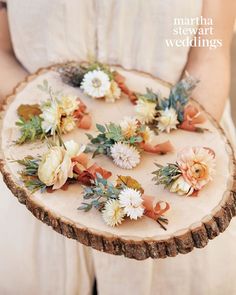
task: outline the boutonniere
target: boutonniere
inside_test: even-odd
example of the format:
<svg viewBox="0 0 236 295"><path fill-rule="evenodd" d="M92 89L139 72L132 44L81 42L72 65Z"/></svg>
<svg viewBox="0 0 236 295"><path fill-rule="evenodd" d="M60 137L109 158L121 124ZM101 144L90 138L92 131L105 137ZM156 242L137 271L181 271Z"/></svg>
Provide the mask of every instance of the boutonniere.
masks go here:
<svg viewBox="0 0 236 295"><path fill-rule="evenodd" d="M107 65L103 64L99 62L87 62L81 63L71 62L73 63L68 63L59 68L60 73L63 81L75 87L80 87L83 91L86 94L90 97L97 99L103 99L107 102L114 102L120 99L122 92L128 96L131 100L135 98L135 94L126 86L124 77L116 71L112 70L112 68Z"/></svg>
<svg viewBox="0 0 236 295"><path fill-rule="evenodd" d="M21 160L15 161L24 167L19 173L22 180L27 189L33 192L39 190L44 191L46 190L50 192L59 189L66 189L68 184L75 183L79 183L85 185L90 185L96 178L97 172L105 178L111 177L111 173L94 163L93 165L88 166L88 156L84 153L85 145L80 145L72 140L71 140L59 145L51 144L48 151L42 155L37 157L28 156Z"/></svg>
<svg viewBox="0 0 236 295"><path fill-rule="evenodd" d="M49 97L46 101L42 102L41 105L37 104L31 105L25 105L23 104L18 107L17 111L19 119L15 124L20 127L21 136L17 141L18 145L23 143L33 141L37 139L42 139L46 136L51 136L69 133L76 128L89 129L91 126L91 117L87 111L86 105L78 98L74 96L64 95L58 92L54 92L45 79L42 85L38 85L39 89L47 93Z"/></svg>
<svg viewBox="0 0 236 295"><path fill-rule="evenodd" d="M153 179L157 185L164 185L171 192L173 192L183 196L197 196L199 191L212 180L215 172L215 167L216 163L215 158L215 154L213 150L209 148L205 147L194 147L190 148L185 148L178 154L176 163L171 163L164 166L157 164L158 169L152 173L155 175Z"/></svg>
<svg viewBox="0 0 236 295"><path fill-rule="evenodd" d="M103 125L97 124L96 126L99 133L96 137L91 136L93 135L87 134L87 135L91 143L87 145L86 152L93 152L93 157L102 154L112 158L115 164L120 167L124 169L131 169L138 165L140 161L140 155L142 151L152 152L158 154L164 154L172 151L173 147L169 141L160 144L152 145L154 133L150 128L136 119L135 118L127 117L119 124L111 123Z"/></svg>
<svg viewBox="0 0 236 295"><path fill-rule="evenodd" d="M188 103L191 94L193 90L196 86L199 81L189 75L171 88L169 96L167 98L162 96L161 92L155 93L150 89L147 89L146 94L136 94L137 99L135 108L138 119L142 122L146 123L153 130L157 133L162 132L166 132L168 133L177 128L184 129L189 131L202 132L205 130L197 125L206 121L204 116L198 109L198 108Z"/></svg>
<svg viewBox="0 0 236 295"><path fill-rule="evenodd" d="M86 201L78 209L86 212L94 208L100 211L103 219L106 224L113 227L121 224L126 219L136 220L144 216L147 216L157 221L160 226L164 229L166 229L165 224L168 224L168 220L163 216L165 212L169 210L170 207L168 203L161 201L154 201L154 197L144 195L144 191L139 182L129 176L118 176L117 180L113 183L104 178L99 174L90 187L84 187L83 196Z"/></svg>

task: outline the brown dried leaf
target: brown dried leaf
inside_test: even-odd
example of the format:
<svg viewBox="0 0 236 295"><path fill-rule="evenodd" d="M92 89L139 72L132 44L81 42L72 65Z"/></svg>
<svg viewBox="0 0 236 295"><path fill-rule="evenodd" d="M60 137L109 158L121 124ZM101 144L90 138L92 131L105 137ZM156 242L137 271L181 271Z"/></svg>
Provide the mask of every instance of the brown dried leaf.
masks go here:
<svg viewBox="0 0 236 295"><path fill-rule="evenodd" d="M140 191L143 195L144 191L140 183L136 180L129 176L124 176L120 175L119 177L118 175L118 178L116 182L116 187L118 188L122 186L123 185L125 185L130 188L135 189L139 191Z"/></svg>
<svg viewBox="0 0 236 295"><path fill-rule="evenodd" d="M41 114L40 106L37 104L30 105L28 104L23 104L18 107L17 112L18 116L22 117L23 119L27 121L33 116L37 116Z"/></svg>

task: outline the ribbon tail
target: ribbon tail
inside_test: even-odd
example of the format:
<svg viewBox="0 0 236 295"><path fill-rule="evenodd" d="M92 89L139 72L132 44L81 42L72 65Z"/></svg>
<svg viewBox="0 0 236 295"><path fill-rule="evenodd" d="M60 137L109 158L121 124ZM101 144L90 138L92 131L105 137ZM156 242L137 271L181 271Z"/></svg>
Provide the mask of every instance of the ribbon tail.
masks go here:
<svg viewBox="0 0 236 295"><path fill-rule="evenodd" d="M77 127L83 129L87 130L91 128L92 123L92 119L91 116L86 114L86 115L83 116L77 123Z"/></svg>
<svg viewBox="0 0 236 295"><path fill-rule="evenodd" d="M164 154L175 151L174 150L174 148L170 141L169 140L160 144L154 145L143 143L139 146L144 149L144 151L157 154Z"/></svg>

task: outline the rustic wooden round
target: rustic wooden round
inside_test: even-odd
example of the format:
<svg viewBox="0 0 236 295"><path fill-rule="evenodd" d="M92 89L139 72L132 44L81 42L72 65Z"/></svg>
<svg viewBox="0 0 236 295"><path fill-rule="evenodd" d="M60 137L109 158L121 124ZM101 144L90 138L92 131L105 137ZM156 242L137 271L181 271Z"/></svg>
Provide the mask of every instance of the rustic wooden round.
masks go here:
<svg viewBox="0 0 236 295"><path fill-rule="evenodd" d="M213 128L216 136L194 134L179 130L169 136L179 148L185 146L185 135L189 145L193 137L201 145L209 141L209 146L214 148L214 139L221 137L221 154L217 154L221 160L227 162L227 173L223 172L209 185L209 189L203 189L198 198L183 198L165 191L156 187L159 199L168 201L173 209L167 214L170 222L167 232L159 228L155 221L145 217L138 221L125 222L121 226L114 229L102 224L101 217L98 212L82 213L77 210L78 201L75 205L73 213L85 219L89 216L86 222L91 223L91 227L83 225L69 216L60 214L60 208L66 207L66 192L53 193L53 200L48 206L47 200L51 197L45 196L36 197L24 188L16 174L9 167L16 164L10 163L7 151L12 148L12 139L19 135L17 129L7 116L8 109L15 103L15 97L20 95L26 87L32 87L31 82L38 78L51 72L59 77L56 72L57 66L47 67L29 76L14 89L13 93L6 98L2 107L1 149L2 151L0 167L5 182L8 187L17 198L19 202L25 205L32 213L37 218L68 238L73 238L83 244L98 250L116 255L123 255L130 258L141 260L148 258L160 258L173 257L180 253L184 254L190 252L195 248L202 248L206 246L209 240L217 236L227 228L232 217L236 215L236 168L233 150L222 129L210 115L206 113L208 120L206 127L210 129ZM124 76L135 75L143 77L145 81L155 81L156 85L154 88L161 88L165 93L170 85L144 73L140 73L132 71L126 71L120 68ZM42 148L42 144L38 142L36 145L25 145L17 150L16 155L21 158L28 154L35 154L36 146ZM169 161L174 161L176 154L170 156L157 156L153 160L150 155L143 157L149 157L147 161L155 161L163 164ZM222 194L215 205L214 194L218 192L217 184L220 178L224 184ZM150 186L148 180L152 177L144 172L138 180L142 183L148 183L144 188L147 192ZM6 142L6 137L3 133L8 128L12 128L8 136L9 142ZM195 215L198 210L203 216L197 220L190 217ZM99 164L109 161L109 169L113 165L110 160L103 159L98 160ZM53 203L58 201L62 203L57 209L53 210ZM182 217L184 226L178 228L178 221ZM136 87L128 77L127 82L130 87ZM24 103L34 102L29 97L25 97ZM144 90L146 84L139 87L133 90ZM124 175L132 175L133 172L122 171ZM110 108L109 104L104 104L101 108ZM206 206L209 196L210 209ZM166 139L168 135L161 135L161 139ZM76 199L82 202L81 194ZM97 222L102 229L96 228ZM192 221L186 226L188 219ZM76 194L73 188L71 194ZM152 165L150 172L155 169ZM70 91L79 91L77 88ZM17 170L21 168L14 165ZM188 207L193 209L190 213ZM142 162L141 167L138 171L142 171ZM133 233L129 236L130 229ZM225 149L222 153L222 145ZM83 100L87 99L81 95ZM94 102L90 99L90 104ZM113 105L113 113L115 108Z"/></svg>

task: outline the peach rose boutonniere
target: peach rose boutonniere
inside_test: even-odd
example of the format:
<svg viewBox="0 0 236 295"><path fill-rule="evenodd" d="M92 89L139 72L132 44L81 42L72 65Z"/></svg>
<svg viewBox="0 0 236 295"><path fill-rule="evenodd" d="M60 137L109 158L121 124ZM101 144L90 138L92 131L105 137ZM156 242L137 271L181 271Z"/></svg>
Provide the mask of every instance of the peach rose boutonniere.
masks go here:
<svg viewBox="0 0 236 295"><path fill-rule="evenodd" d="M213 179L216 164L214 151L212 149L205 147L194 147L190 148L185 148L178 154L176 163L164 166L158 165L158 170L153 172L154 176L154 182L155 180L157 185L162 184L172 192L185 196L197 196L198 192Z"/></svg>

